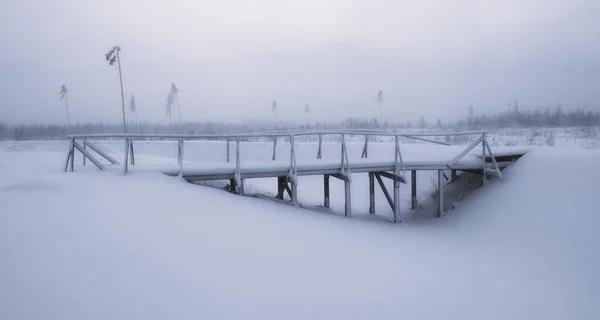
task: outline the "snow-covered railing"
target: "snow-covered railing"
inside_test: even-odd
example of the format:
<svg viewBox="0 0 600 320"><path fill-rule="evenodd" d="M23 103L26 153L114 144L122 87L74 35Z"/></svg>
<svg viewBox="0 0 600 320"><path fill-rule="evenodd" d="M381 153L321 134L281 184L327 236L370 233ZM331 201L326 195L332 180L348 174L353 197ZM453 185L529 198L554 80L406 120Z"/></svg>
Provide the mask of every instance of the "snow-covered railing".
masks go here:
<svg viewBox="0 0 600 320"><path fill-rule="evenodd" d="M318 147L316 158L321 160L323 136L339 136L341 146L341 175L350 179L349 164L345 138L350 135L357 136L365 136L361 158L368 158L368 144L372 137L378 136L383 137L390 137L394 138L395 158L395 166L394 175L406 175L400 147L399 137L444 145L450 144L430 139L430 137L441 137L475 135L480 136L448 164L448 169L452 169L454 165L480 143L482 143L482 166L485 172L486 150L494 163L494 168L487 168L488 173L501 176L499 168L492 155L490 147L486 139L486 132L481 131L448 133L412 133L390 132L367 130L310 130L308 131L282 131L258 132L239 134L139 134L135 133L95 134L76 134L67 136L70 140L68 156L63 169L73 171L74 150L79 150L84 156L84 164L86 157L102 171L106 168L85 149L88 147L113 164L119 164L116 160L89 142L89 140L108 139L125 139L125 154L123 164L123 174L127 175L130 164L135 164L135 157L133 141L138 140L178 140L178 152L177 156L181 176L183 174L184 166L183 162L184 140L226 140L226 161L230 163L230 142L235 141L236 180L240 180L240 168L241 164L240 141L250 138L267 138L273 140L273 151L272 160L277 160L277 142L281 139L289 139L290 147L290 169L289 177L292 182L296 181L296 156L295 143L298 137L309 136L318 136ZM79 144L77 139L83 139L83 143Z"/></svg>
<svg viewBox="0 0 600 320"><path fill-rule="evenodd" d="M284 169L284 176L280 176L278 195L282 198L284 190L288 190L292 202L297 203L298 170L296 142L302 137L317 136L318 146L316 159L322 159L322 143L325 136L333 136L341 144L340 165L324 175L324 206L329 207L329 175L344 181L346 203L345 216L351 216L351 199L350 184L352 180L347 144L348 136L364 136L364 144L360 158L368 158L369 144L376 137L388 137L394 141L394 163L392 169L383 170L377 166L369 174L371 201L369 212L374 213L374 182L376 178L394 212L393 222L399 221L400 201L399 184L405 183L406 170L400 146L400 138L444 145L450 144L433 139L435 137L445 137L446 141L453 137L476 135L475 140L446 164L442 163L431 170L438 170L438 215L443 214L443 192L445 176L444 170L452 170L453 180L457 170L465 170L463 162L462 167L459 161L472 151L477 145L482 144L481 162L482 184L488 175L502 177L499 167L487 141L485 131L446 133L410 133L363 130L313 130L309 131L259 132L240 134L78 134L69 136L69 149L64 167L64 171L74 171L74 154L76 149L84 155L84 165L87 158L102 171L108 168L87 151L88 147L113 165L120 165L119 162L90 142L90 140L109 139L123 139L125 144L122 168L123 175L128 175L130 165L135 165L134 140L172 140L178 143L177 153L178 169L169 173L184 178L184 141L189 140L221 140L226 142L226 162L230 162L230 143L235 141L235 169L226 175L218 174L219 179L228 178L233 191L244 194L244 187L241 162L242 158L240 141L257 141L252 138L272 140L273 144L272 161L277 160L277 141L282 140L290 143L289 168ZM427 169L415 169L414 164L411 168L412 207L416 208L416 170L429 170ZM380 177L391 178L394 182L394 192L392 198ZM480 167L476 164L465 171L476 170ZM492 163L487 163L486 151ZM265 172L266 177L271 173ZM77 140L83 140L82 144Z"/></svg>

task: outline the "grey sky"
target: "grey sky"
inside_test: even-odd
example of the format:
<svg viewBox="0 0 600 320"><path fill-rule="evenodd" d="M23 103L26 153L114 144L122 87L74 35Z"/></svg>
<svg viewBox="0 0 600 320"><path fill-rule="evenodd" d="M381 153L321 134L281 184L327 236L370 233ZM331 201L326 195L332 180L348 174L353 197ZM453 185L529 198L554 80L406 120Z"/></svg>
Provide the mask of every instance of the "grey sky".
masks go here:
<svg viewBox="0 0 600 320"><path fill-rule="evenodd" d="M518 98L523 107L536 108L559 102L565 107L600 108L600 0L542 0L502 1L432 0L410 1L376 0L307 0L297 1L275 0L242 1L90 0L85 1L3 0L0 4L0 122L65 123L64 103L59 100L59 88L64 83L68 87L72 122L119 122L121 110L117 67L106 64L104 54L116 43L121 44L126 101L135 93L140 120L167 123L165 105L170 83L175 82L179 88L182 113L185 120L231 120L271 118L271 102L277 99L280 118L301 118L306 104L311 106L311 119L338 120L347 117L378 118L377 93L380 88L385 92L384 115L392 121L414 120L421 114L432 120L451 117L454 112L465 114L469 104L473 104L477 113L507 108L508 102Z"/></svg>

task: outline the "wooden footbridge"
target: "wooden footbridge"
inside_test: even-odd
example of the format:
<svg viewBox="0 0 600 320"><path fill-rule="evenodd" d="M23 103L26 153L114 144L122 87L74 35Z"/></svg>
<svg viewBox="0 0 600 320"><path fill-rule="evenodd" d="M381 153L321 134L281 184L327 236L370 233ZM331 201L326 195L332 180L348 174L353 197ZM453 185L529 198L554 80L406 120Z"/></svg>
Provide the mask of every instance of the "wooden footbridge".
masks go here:
<svg viewBox="0 0 600 320"><path fill-rule="evenodd" d="M411 172L412 208L417 207L416 186L417 171L437 171L437 212L440 217L444 210L443 197L446 180L456 181L457 170L481 174L481 184L485 184L488 177L502 178L501 170L523 155L525 151L515 150L494 155L487 139L486 132L472 132L428 134L406 134L394 132L341 130L343 131L296 131L217 135L207 134L83 134L68 136L70 142L63 171L75 171L75 150L83 154L83 166L89 161L101 170L121 170L123 175L145 171L154 171L181 177L190 182L213 180L229 180L231 192L244 194L244 180L255 178L277 178L278 193L276 198L283 199L286 192L292 202L297 204L298 176L323 176L324 194L323 205L328 209L330 205L329 181L331 177L344 181L345 191L345 216L350 217L352 211L351 186L353 173L366 173L369 177L370 203L369 213L375 214L375 187L377 182L393 211L393 222L400 222L400 185L406 183L407 171ZM170 140L178 142L177 155L178 163L171 165L135 165L134 142L143 140ZM226 149L226 159L220 163L184 163L184 142L193 140L210 140L223 141ZM245 161L240 146L241 142L251 141L255 138L273 142L273 157L266 161ZM408 139L437 145L434 154L411 156L401 151L400 139L404 141ZM369 158L370 143L375 137L393 140L393 158ZM124 140L124 159L120 162L98 147L95 140ZM298 161L296 143L311 137L318 146L314 159ZM360 158L349 159L347 141L349 136L365 136ZM334 139L341 149L338 159L323 159L323 138ZM463 149L449 148L450 144L440 141L439 137L455 137L460 136L478 137ZM283 161L277 159L277 141L286 141L289 145L289 158ZM391 195L382 179L390 179L394 182ZM236 155L231 159L232 143ZM450 178L445 174L450 171Z"/></svg>

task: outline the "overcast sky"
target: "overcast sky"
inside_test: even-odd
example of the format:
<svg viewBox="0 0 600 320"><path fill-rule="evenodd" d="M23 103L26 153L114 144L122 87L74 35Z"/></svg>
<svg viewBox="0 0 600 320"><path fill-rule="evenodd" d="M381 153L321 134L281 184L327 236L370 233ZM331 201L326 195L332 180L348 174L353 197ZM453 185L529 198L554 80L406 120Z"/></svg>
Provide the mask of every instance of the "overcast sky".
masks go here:
<svg viewBox="0 0 600 320"><path fill-rule="evenodd" d="M11 123L65 123L64 101L58 100L61 84L68 86L72 122L121 122L121 112L118 69L104 61L104 54L115 44L120 44L126 102L135 93L140 120L167 123L166 102L170 83L178 85L183 119L192 121L215 120L272 119L271 104L275 99L279 106L278 116L287 119L304 117L304 104L311 106L311 119L339 120L347 117L378 118L377 92L380 88L385 93L384 114L390 121L415 120L422 114L432 120L463 116L472 103L477 113L505 110L510 102L518 99L522 108L535 108L562 103L564 108L600 109L600 0L431 0L409 1L385 0L210 0L206 1L190 0L84 0L1 0L0 5L0 121Z"/></svg>

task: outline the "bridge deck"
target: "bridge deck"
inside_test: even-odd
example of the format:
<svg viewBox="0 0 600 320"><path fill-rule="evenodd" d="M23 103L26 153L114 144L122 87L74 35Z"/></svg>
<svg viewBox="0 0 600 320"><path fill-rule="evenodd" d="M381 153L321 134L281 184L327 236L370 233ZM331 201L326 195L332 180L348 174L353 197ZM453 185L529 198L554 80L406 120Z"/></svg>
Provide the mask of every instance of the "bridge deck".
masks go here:
<svg viewBox="0 0 600 320"><path fill-rule="evenodd" d="M209 162L203 163L185 162L182 174L184 178L195 181L229 179L235 175L236 169L236 164L232 162ZM263 178L284 176L291 170L290 161L255 161L241 162L240 167L241 178ZM321 159L317 160L301 161L296 163L297 176L332 174L339 173L342 169L341 161L329 159ZM363 173L383 171L395 171L395 160L369 159L350 159L349 164L350 173ZM438 157L437 160L414 159L403 162L405 171L418 170L448 170L448 163L453 157ZM179 175L180 164L140 164L130 166L129 171L133 173L138 172L160 172L171 176ZM481 156L476 154L468 154L451 168L458 170L481 170ZM522 152L505 152L495 158L510 156L520 157ZM498 165L502 168L506 167L510 162L499 162ZM113 168L121 168L120 165Z"/></svg>

